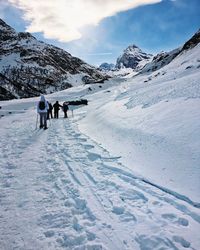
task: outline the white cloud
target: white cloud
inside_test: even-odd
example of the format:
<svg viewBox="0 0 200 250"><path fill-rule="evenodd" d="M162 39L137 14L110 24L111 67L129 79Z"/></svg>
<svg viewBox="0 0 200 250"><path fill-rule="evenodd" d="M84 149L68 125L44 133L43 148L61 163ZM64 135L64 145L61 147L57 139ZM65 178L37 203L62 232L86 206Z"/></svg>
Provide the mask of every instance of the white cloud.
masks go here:
<svg viewBox="0 0 200 250"><path fill-rule="evenodd" d="M58 40L62 42L67 42L75 40L81 38L82 34L81 35L80 29L87 25L96 25L103 19L107 17L112 16L121 11L124 11L141 5L155 3L162 1L163 0L47 0L6 0L10 3L24 11L24 19L30 22L30 24L27 28L27 31L32 32L43 32L45 37Z"/></svg>

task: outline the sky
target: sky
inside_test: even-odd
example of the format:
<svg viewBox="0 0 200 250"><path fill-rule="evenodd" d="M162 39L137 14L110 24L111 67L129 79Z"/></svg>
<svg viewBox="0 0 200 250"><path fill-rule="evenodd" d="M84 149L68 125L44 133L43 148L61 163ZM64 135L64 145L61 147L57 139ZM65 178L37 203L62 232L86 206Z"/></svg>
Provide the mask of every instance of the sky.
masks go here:
<svg viewBox="0 0 200 250"><path fill-rule="evenodd" d="M115 63L117 58L121 55L124 49L133 43L147 53L156 54L162 51L169 51L183 45L185 41L191 37L200 27L200 0L116 0L42 0L0 0L0 18L19 32L24 31L30 32L38 39L51 44L55 45L64 49L73 55L78 57L90 64L97 66L104 62Z"/></svg>

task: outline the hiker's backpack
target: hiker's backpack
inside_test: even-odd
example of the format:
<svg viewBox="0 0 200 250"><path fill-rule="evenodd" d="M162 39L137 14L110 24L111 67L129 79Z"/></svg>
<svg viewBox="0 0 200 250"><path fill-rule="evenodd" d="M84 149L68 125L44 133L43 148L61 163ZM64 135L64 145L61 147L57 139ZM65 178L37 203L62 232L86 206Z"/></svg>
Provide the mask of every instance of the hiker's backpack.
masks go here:
<svg viewBox="0 0 200 250"><path fill-rule="evenodd" d="M44 110L45 108L45 102L44 101L40 101L39 104L39 108L40 110Z"/></svg>

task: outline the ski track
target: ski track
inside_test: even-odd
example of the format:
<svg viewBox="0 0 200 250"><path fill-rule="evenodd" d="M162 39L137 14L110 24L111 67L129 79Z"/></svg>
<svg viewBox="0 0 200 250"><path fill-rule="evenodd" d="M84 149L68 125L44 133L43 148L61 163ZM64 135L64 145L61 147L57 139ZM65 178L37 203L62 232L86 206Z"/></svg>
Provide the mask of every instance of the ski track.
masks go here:
<svg viewBox="0 0 200 250"><path fill-rule="evenodd" d="M200 239L198 235L200 228L200 216L199 209L176 193L169 192L145 180L138 178L121 164L118 157L113 157L98 144L78 131L77 123L82 114L73 119L66 119L52 120L51 125L47 131L33 130L31 126L32 119L27 120L23 123L17 119L7 126L5 135L1 140L0 196L0 249L4 250L21 249L26 250L53 249L98 250L102 249L115 250L126 250L191 249L200 249ZM190 235L195 235L196 241L190 243Z"/></svg>

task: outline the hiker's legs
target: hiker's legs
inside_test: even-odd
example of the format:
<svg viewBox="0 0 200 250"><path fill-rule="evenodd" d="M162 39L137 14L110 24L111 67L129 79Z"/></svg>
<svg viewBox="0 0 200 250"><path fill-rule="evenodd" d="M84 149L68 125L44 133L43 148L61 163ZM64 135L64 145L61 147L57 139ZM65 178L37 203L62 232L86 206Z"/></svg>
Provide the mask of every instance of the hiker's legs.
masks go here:
<svg viewBox="0 0 200 250"><path fill-rule="evenodd" d="M43 113L44 124L44 128L47 128L47 113Z"/></svg>
<svg viewBox="0 0 200 250"><path fill-rule="evenodd" d="M40 115L40 128L44 127L43 126L43 114L42 113L38 114Z"/></svg>

